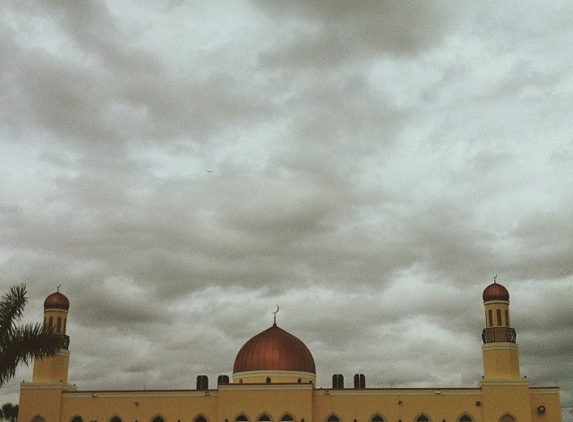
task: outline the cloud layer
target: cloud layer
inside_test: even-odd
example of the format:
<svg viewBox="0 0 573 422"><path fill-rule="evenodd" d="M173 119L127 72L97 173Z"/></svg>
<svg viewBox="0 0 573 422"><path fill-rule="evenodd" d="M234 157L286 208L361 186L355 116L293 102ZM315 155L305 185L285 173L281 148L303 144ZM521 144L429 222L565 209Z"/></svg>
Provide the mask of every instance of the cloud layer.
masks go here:
<svg viewBox="0 0 573 422"><path fill-rule="evenodd" d="M316 359L320 385L329 385L331 374L365 372L369 386L473 386L481 379L481 292L496 273L512 294L512 313L521 349L522 369L534 385L561 385L564 406L572 402L569 365L572 287L573 148L569 112L573 90L570 14L568 2L481 4L441 2L363 2L358 6L339 1L271 3L255 0L240 2L77 2L68 6L45 1L33 6L9 0L0 20L0 140L3 152L0 170L0 260L3 288L25 281L30 292L29 319L40 320L42 299L60 285L72 304L69 328L72 353L70 380L82 388L189 388L198 374L228 374L241 344L270 325L275 304L280 303L279 324L306 342ZM10 398L18 391L16 380L4 390Z"/></svg>

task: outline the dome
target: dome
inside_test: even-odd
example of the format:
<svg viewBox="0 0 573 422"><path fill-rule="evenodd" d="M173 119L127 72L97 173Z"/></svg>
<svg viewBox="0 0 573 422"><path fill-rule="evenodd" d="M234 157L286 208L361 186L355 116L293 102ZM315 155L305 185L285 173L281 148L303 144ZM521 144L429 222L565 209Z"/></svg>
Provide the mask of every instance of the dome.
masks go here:
<svg viewBox="0 0 573 422"><path fill-rule="evenodd" d="M315 374L315 365L314 360L310 351L302 341L293 335L280 328L276 324L248 340L240 350L235 359L233 372L237 373L253 371L260 371L271 370L305 372Z"/></svg>
<svg viewBox="0 0 573 422"><path fill-rule="evenodd" d="M51 294L45 299L44 304L44 309L56 309L69 310L70 303L67 297L58 291Z"/></svg>
<svg viewBox="0 0 573 422"><path fill-rule="evenodd" d="M503 301L509 301L509 293L507 289L502 285L498 283L494 282L485 288L482 295L484 303L485 302L498 300Z"/></svg>

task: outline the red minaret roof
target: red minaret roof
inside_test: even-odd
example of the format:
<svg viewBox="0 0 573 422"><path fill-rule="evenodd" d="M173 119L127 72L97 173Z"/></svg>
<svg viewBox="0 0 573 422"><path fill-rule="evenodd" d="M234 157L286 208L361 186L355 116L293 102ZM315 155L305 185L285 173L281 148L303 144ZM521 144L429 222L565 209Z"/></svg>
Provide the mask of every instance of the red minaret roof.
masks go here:
<svg viewBox="0 0 573 422"><path fill-rule="evenodd" d="M509 293L507 289L502 285L495 282L485 288L482 295L484 303L485 302L497 300L505 301L509 301Z"/></svg>
<svg viewBox="0 0 573 422"><path fill-rule="evenodd" d="M44 304L44 309L56 309L69 310L70 303L67 297L58 291L51 294L45 299Z"/></svg>
<svg viewBox="0 0 573 422"><path fill-rule="evenodd" d="M303 372L315 373L315 364L311 352L301 340L274 324L273 326L253 337L244 344L237 355L234 364L233 373L253 371L277 370Z"/></svg>

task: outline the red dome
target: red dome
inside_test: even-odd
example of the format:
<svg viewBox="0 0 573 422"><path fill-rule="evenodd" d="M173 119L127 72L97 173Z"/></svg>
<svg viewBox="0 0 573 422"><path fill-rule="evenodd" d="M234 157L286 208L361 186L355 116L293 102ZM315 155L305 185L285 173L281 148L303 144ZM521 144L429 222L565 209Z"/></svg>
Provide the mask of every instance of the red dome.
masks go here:
<svg viewBox="0 0 573 422"><path fill-rule="evenodd" d="M70 303L67 297L58 291L49 295L44 302L44 309L56 309L69 310Z"/></svg>
<svg viewBox="0 0 573 422"><path fill-rule="evenodd" d="M509 293L507 289L502 285L498 283L494 282L485 288L482 295L484 303L485 302L498 300L505 301L509 301Z"/></svg>
<svg viewBox="0 0 573 422"><path fill-rule="evenodd" d="M315 364L311 353L304 343L299 339L293 335L275 325L253 337L243 345L235 359L233 373L253 371L278 370L315 373Z"/></svg>

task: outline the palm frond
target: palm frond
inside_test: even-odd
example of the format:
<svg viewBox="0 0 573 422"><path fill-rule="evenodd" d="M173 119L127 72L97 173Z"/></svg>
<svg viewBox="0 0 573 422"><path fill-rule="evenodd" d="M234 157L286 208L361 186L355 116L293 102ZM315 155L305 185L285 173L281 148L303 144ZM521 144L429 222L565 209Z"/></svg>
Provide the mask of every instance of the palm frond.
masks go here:
<svg viewBox="0 0 573 422"><path fill-rule="evenodd" d="M0 338L10 334L15 330L17 322L21 319L25 305L27 302L26 293L27 295L26 287L23 283L12 287L10 289L2 298L0 301Z"/></svg>
<svg viewBox="0 0 573 422"><path fill-rule="evenodd" d="M4 338L0 343L0 386L13 377L19 364L23 363L27 365L34 359L42 358L53 355L59 347L59 343L60 339L52 334L52 330L39 324L28 324L18 328L9 339Z"/></svg>
<svg viewBox="0 0 573 422"><path fill-rule="evenodd" d="M19 364L23 363L27 365L34 359L41 358L54 355L61 345L62 336L53 335L52 328L38 324L27 324L22 326L17 324L22 316L24 307L27 301L26 296L26 286L22 284L13 287L0 299L0 386L13 377Z"/></svg>

